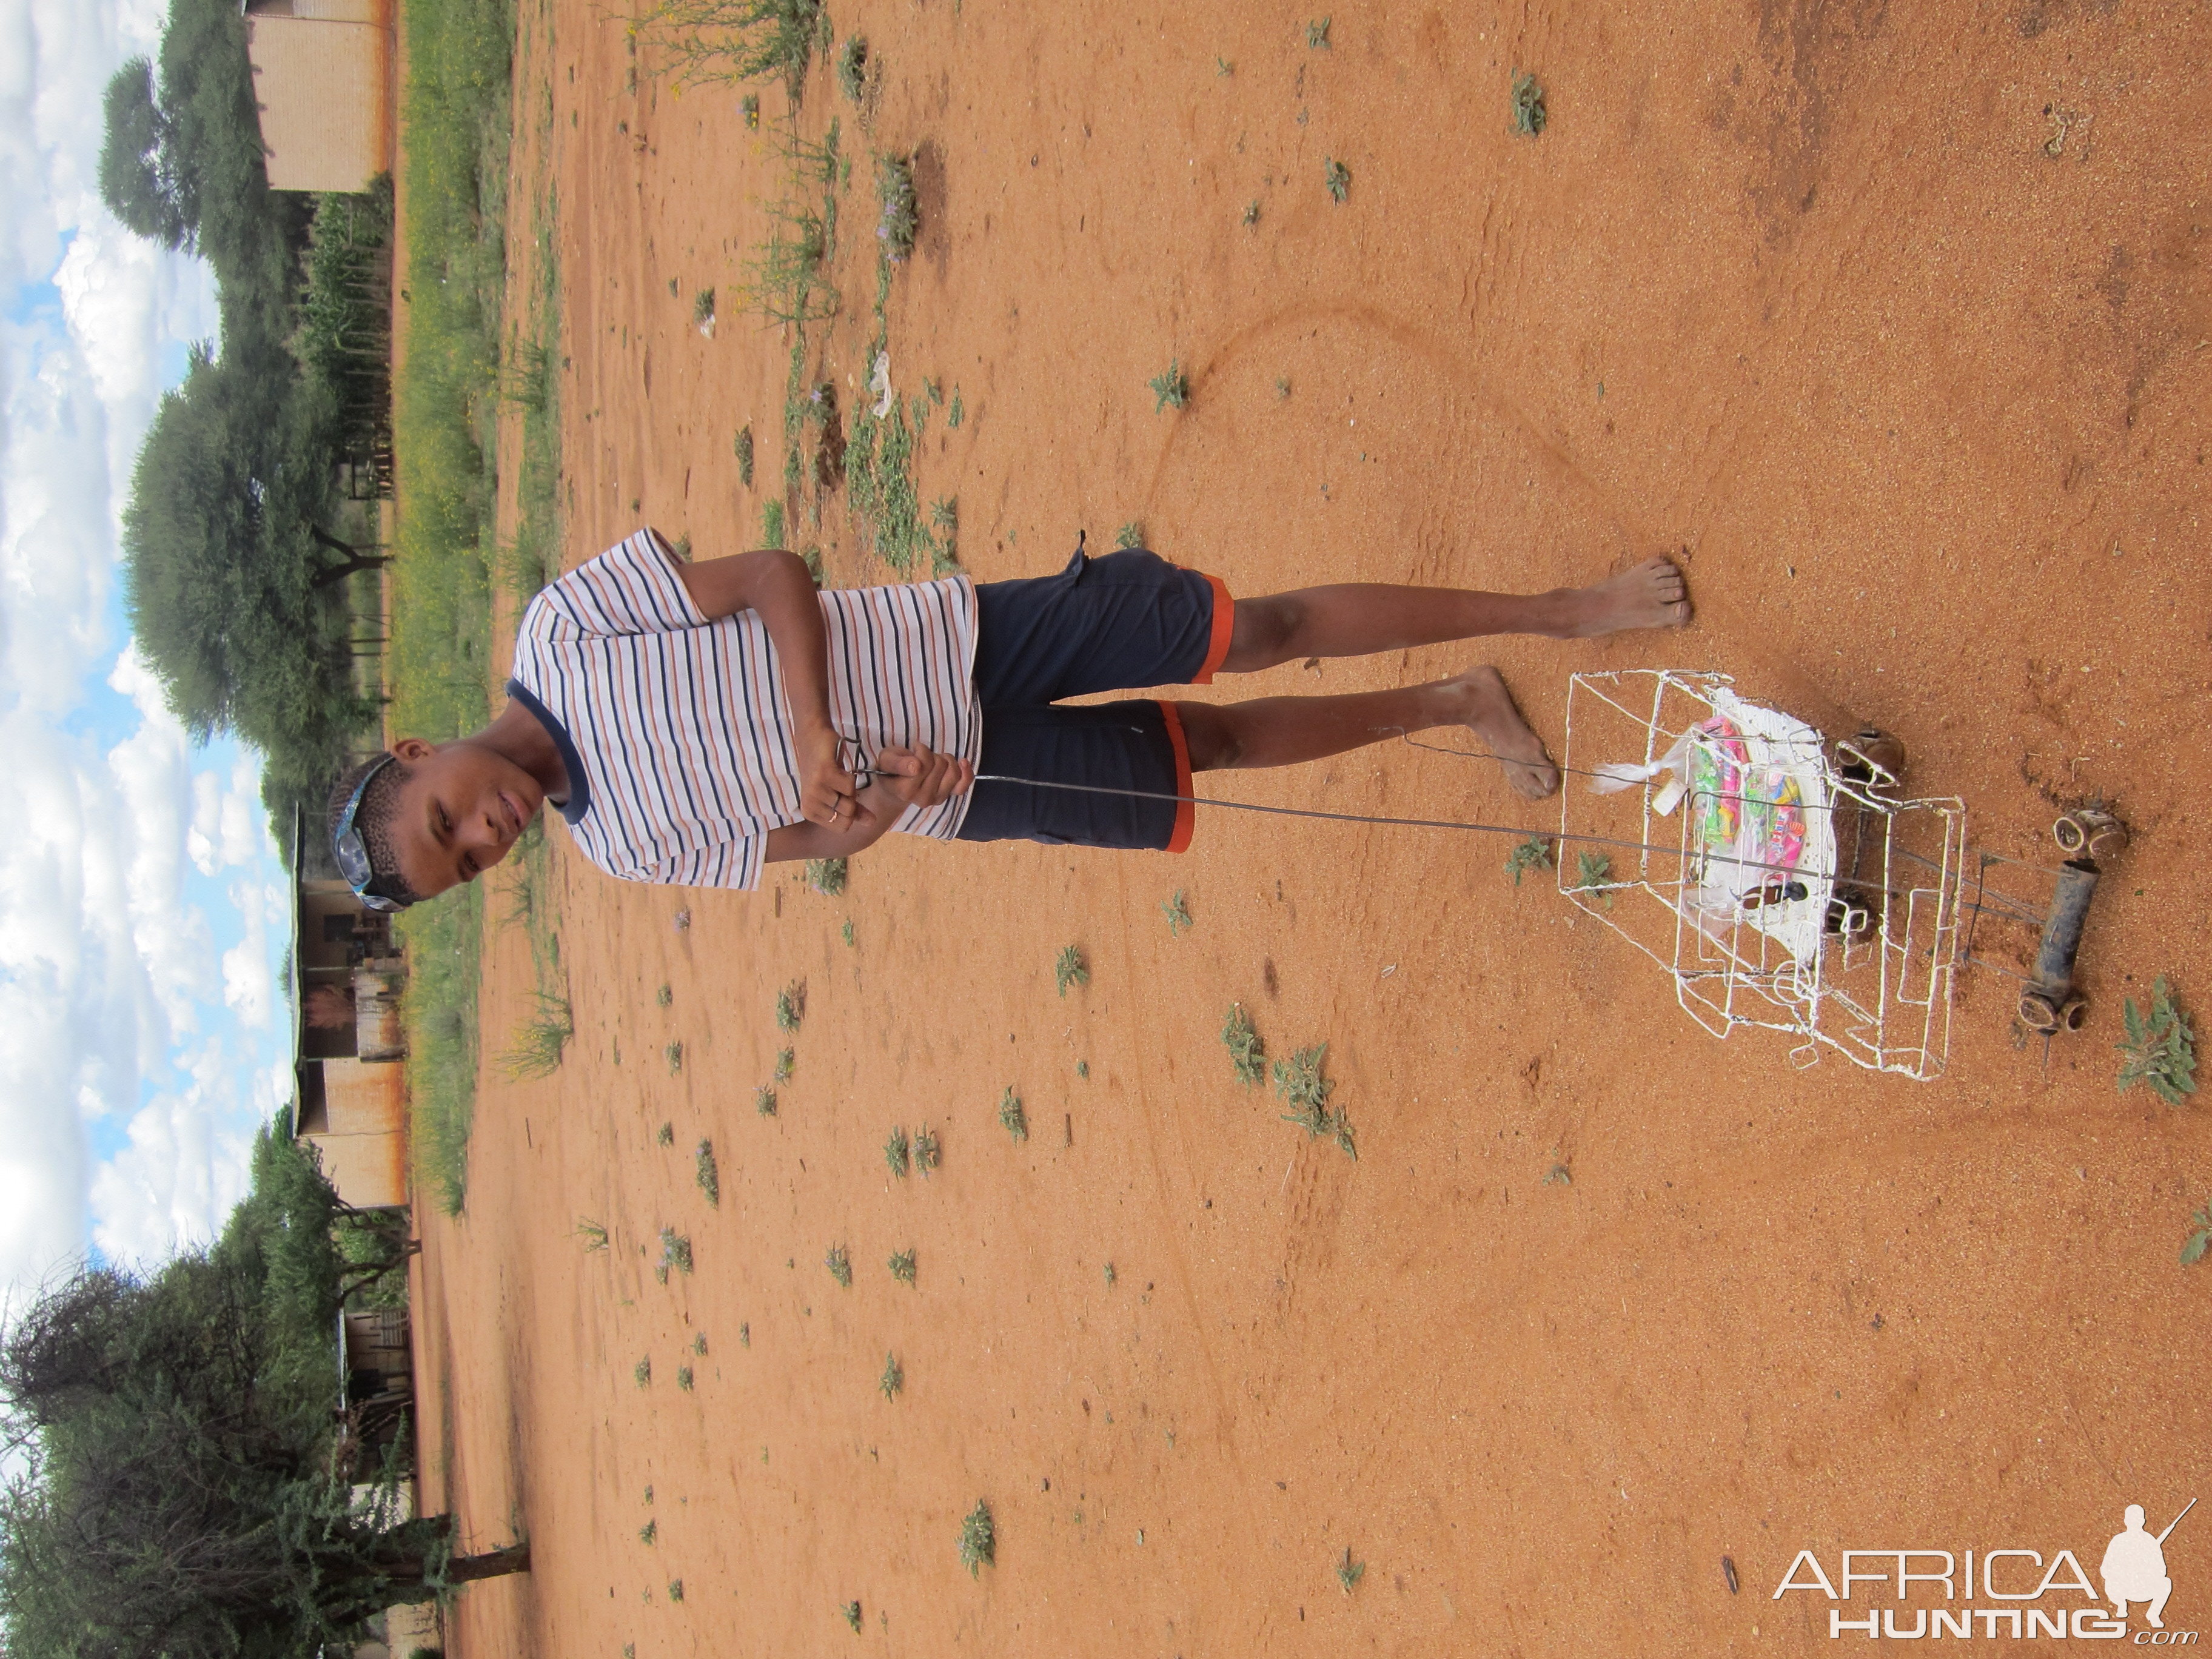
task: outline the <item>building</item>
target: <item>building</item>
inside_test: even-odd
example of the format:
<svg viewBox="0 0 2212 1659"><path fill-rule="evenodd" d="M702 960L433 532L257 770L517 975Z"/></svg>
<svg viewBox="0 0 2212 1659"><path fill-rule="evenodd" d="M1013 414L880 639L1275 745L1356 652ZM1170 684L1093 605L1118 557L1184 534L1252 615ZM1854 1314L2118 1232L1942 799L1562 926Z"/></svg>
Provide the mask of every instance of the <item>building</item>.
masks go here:
<svg viewBox="0 0 2212 1659"><path fill-rule="evenodd" d="M395 101L393 0L247 0L244 12L269 184L273 189L317 191L359 191L392 167Z"/></svg>
<svg viewBox="0 0 2212 1659"><path fill-rule="evenodd" d="M343 880L295 872L292 992L298 1039L292 1133L318 1148L323 1170L343 1201L359 1209L407 1206L406 1090L398 1000L404 972L384 915L367 909Z"/></svg>

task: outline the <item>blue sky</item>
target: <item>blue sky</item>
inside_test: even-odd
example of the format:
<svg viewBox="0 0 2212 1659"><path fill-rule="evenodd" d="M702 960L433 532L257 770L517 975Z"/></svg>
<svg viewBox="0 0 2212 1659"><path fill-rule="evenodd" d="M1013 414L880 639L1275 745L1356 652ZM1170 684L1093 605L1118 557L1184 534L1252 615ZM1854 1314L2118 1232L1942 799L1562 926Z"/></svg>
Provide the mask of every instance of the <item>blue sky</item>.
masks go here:
<svg viewBox="0 0 2212 1659"><path fill-rule="evenodd" d="M133 461L163 392L181 380L191 343L216 337L215 289L205 266L135 239L108 216L96 197L101 88L124 60L156 49L164 7L146 0L22 0L0 9L0 743L8 786L0 792L0 1279L16 1290L84 1255L148 1264L212 1234L243 1192L253 1129L289 1096L290 1034L281 969L289 932L284 882L258 799L258 757L234 743L191 744L131 646L122 605L117 532Z"/></svg>

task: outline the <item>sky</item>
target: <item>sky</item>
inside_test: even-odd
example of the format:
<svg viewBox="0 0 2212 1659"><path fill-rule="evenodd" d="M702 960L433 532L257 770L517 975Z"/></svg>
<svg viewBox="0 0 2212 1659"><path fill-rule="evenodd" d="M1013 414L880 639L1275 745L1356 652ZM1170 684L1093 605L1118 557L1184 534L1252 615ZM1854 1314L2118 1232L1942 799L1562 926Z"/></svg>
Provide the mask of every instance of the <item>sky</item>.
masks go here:
<svg viewBox="0 0 2212 1659"><path fill-rule="evenodd" d="M163 0L0 0L0 1294L13 1302L60 1267L85 1258L148 1267L213 1235L245 1191L252 1135L291 1093L291 1036L283 966L289 934L286 880L259 801L258 756L228 739L196 746L166 708L159 684L137 658L123 611L118 531L134 459L164 392L181 381L191 343L217 336L215 286L205 264L137 239L109 216L97 197L102 88L125 60L157 50Z"/></svg>

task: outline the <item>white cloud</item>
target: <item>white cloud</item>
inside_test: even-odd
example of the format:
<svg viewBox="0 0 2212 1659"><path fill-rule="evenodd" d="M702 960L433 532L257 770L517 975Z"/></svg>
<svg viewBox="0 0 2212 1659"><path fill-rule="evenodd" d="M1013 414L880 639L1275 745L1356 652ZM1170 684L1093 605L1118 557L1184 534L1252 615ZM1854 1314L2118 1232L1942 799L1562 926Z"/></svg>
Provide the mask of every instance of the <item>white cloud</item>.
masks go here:
<svg viewBox="0 0 2212 1659"><path fill-rule="evenodd" d="M240 1097L239 1066L220 1042L212 1042L185 1060L187 1081L180 1091L155 1095L129 1121L126 1146L93 1176L90 1195L93 1242L112 1259L133 1263L157 1261L183 1246L208 1241L246 1190L252 1137L258 1120L251 1102Z"/></svg>
<svg viewBox="0 0 2212 1659"><path fill-rule="evenodd" d="M271 846L265 809L261 803L258 769L249 758L241 757L234 769L228 788L214 771L202 771L194 775L191 821L185 844L192 860L203 874L212 876L225 867L246 864Z"/></svg>

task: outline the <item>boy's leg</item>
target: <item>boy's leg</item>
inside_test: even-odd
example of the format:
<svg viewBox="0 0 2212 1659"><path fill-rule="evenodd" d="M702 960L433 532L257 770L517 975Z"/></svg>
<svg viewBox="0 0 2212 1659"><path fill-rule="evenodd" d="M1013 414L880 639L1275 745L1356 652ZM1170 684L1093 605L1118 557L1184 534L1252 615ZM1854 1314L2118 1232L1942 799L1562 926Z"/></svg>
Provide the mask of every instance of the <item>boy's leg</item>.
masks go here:
<svg viewBox="0 0 2212 1659"><path fill-rule="evenodd" d="M1303 658L1356 656L1495 634L1522 633L1562 638L1590 637L1626 629L1686 626L1692 614L1684 580L1671 559L1656 557L1616 577L1584 587L1522 597L1467 590L1359 584L1326 586L1235 602L1234 623L1222 672L1250 672Z"/></svg>
<svg viewBox="0 0 2212 1659"><path fill-rule="evenodd" d="M1509 782L1522 796L1538 799L1556 789L1559 777L1540 740L1522 719L1498 671L1483 665L1444 681L1386 690L1330 696L1277 696L1231 704L1176 702L1192 770L1285 766L1319 759L1416 731L1456 724L1468 726L1504 765Z"/></svg>

